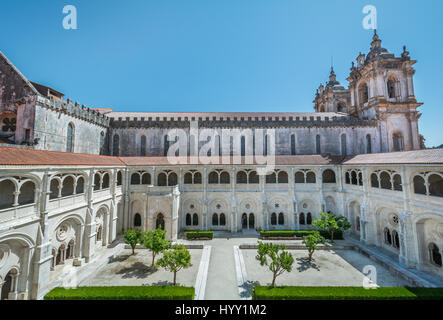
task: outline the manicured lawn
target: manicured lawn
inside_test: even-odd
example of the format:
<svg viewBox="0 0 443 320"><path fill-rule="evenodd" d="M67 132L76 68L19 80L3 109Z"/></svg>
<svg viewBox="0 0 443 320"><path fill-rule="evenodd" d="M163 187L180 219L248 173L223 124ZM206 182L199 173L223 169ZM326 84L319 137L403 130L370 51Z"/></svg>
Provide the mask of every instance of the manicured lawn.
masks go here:
<svg viewBox="0 0 443 320"><path fill-rule="evenodd" d="M303 237L313 233L315 231L311 230L300 230L296 231L292 230L272 230L268 231L260 231L260 236L265 238L268 237ZM335 240L339 240L343 239L343 235L341 231L336 231L334 234L334 238ZM330 238L330 234L326 232L320 230L320 234L327 239L329 239Z"/></svg>
<svg viewBox="0 0 443 320"><path fill-rule="evenodd" d="M186 234L187 239L195 239L206 238L213 239L214 232L212 231L187 231Z"/></svg>
<svg viewBox="0 0 443 320"><path fill-rule="evenodd" d="M275 287L255 286L252 294L254 300L428 300L432 299L443 300L443 288L422 288L400 287L381 287L374 289L366 289L362 287Z"/></svg>
<svg viewBox="0 0 443 320"><path fill-rule="evenodd" d="M72 289L56 288L45 295L44 299L47 300L193 300L194 296L194 288L189 287L157 286L123 286L115 287L80 287Z"/></svg>

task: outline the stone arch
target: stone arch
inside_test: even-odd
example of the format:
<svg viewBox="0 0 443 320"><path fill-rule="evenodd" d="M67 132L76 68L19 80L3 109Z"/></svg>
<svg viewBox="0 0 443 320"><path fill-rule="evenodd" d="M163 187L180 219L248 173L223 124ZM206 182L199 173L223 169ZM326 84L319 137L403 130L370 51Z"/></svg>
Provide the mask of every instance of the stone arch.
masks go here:
<svg viewBox="0 0 443 320"><path fill-rule="evenodd" d="M334 170L330 169L327 169L322 172L322 182L325 183L336 183L336 175Z"/></svg>
<svg viewBox="0 0 443 320"><path fill-rule="evenodd" d="M357 235L360 235L361 227L360 229L361 211L361 206L358 200L351 200L348 204L348 219L351 225L351 227L350 232Z"/></svg>

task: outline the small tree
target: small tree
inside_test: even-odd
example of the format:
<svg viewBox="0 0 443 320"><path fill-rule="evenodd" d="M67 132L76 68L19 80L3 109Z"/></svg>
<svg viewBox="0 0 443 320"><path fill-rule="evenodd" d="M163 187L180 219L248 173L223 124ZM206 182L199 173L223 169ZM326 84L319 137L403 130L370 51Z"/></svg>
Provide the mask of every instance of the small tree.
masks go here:
<svg viewBox="0 0 443 320"><path fill-rule="evenodd" d="M166 234L164 230L160 229L156 229L148 232L145 232L144 236L143 243L145 247L151 250L152 254L152 259L151 268L153 268L155 264L155 259L156 255L170 248L171 244L170 243L166 238Z"/></svg>
<svg viewBox="0 0 443 320"><path fill-rule="evenodd" d="M316 246L320 243L324 243L325 241L324 237L322 237L318 231L314 231L313 233L305 237L304 238L302 242L307 248L309 256L309 262L313 261L312 260L312 256L314 252L318 247Z"/></svg>
<svg viewBox="0 0 443 320"><path fill-rule="evenodd" d="M322 211L320 213L320 218L312 222L312 224L321 230L330 233L330 238L333 243L334 239L334 232L339 231L345 232L344 231L350 228L350 224L346 217L342 216L335 216L332 212L326 213Z"/></svg>
<svg viewBox="0 0 443 320"><path fill-rule="evenodd" d="M191 261L191 255L187 248L183 245L172 245L172 250L168 250L164 252L163 257L158 260L157 265L166 269L174 274L173 279L173 285L176 286L176 276L178 271L188 268L192 266Z"/></svg>
<svg viewBox="0 0 443 320"><path fill-rule="evenodd" d="M283 245L268 243L265 244L259 241L258 252L256 259L260 262L261 266L268 266L270 270L273 274L272 286L275 286L276 278L280 275L284 273L285 271L290 272L292 271L292 266L294 262L293 256L288 252L283 250L287 247ZM267 260L270 259L270 261Z"/></svg>
<svg viewBox="0 0 443 320"><path fill-rule="evenodd" d="M139 241L139 235L137 231L132 229L128 229L127 231L126 229L124 236L126 243L130 245L132 249L132 255L134 255L136 246Z"/></svg>

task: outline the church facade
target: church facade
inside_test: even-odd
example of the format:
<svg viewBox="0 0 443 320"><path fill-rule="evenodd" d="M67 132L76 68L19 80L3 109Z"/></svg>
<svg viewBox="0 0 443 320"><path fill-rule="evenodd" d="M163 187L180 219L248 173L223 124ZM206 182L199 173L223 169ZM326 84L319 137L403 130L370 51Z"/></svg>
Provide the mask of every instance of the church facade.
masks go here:
<svg viewBox="0 0 443 320"><path fill-rule="evenodd" d="M175 241L184 230L216 230L236 233L246 230L309 230L321 210L347 216L352 226L348 234L366 244L378 247L406 267L416 268L443 280L443 149L425 149L418 128L420 102L416 100L413 87L414 63L405 47L400 57L396 57L381 46L381 41L375 32L368 55L360 54L352 65L348 79L349 88L340 85L332 68L328 82L316 90L313 113L135 113L89 108L67 99L57 90L28 80L4 55L0 54L0 281L1 299L39 299L58 278L65 266L76 268L87 264L128 228L154 229L160 227ZM259 162L260 157L273 160L273 164L267 175L259 174L264 164ZM178 156L181 161L170 161Z"/></svg>

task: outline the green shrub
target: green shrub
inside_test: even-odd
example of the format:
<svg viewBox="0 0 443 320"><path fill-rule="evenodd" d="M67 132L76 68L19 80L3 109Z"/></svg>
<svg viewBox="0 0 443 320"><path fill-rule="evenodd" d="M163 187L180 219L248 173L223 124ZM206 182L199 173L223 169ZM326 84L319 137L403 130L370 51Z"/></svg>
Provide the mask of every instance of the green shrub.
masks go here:
<svg viewBox="0 0 443 320"><path fill-rule="evenodd" d="M47 300L193 300L194 296L194 288L190 287L156 286L125 286L111 287L80 287L71 289L67 289L59 287L54 289L45 295L44 299Z"/></svg>
<svg viewBox="0 0 443 320"><path fill-rule="evenodd" d="M374 289L366 289L362 287L277 287L255 286L252 292L253 300L402 300L443 299L443 288L420 288L398 287L381 287Z"/></svg>
<svg viewBox="0 0 443 320"><path fill-rule="evenodd" d="M208 238L213 239L214 232L212 231L188 231L190 232L186 232L186 237L189 239Z"/></svg>
<svg viewBox="0 0 443 320"><path fill-rule="evenodd" d="M303 237L314 233L315 230L301 230L297 231L287 230L271 230L269 231L260 231L260 236L264 238L269 237ZM339 240L343 239L343 232L337 230L334 234L334 239ZM323 231L319 231L322 236L327 239L329 239L331 235L327 232Z"/></svg>

